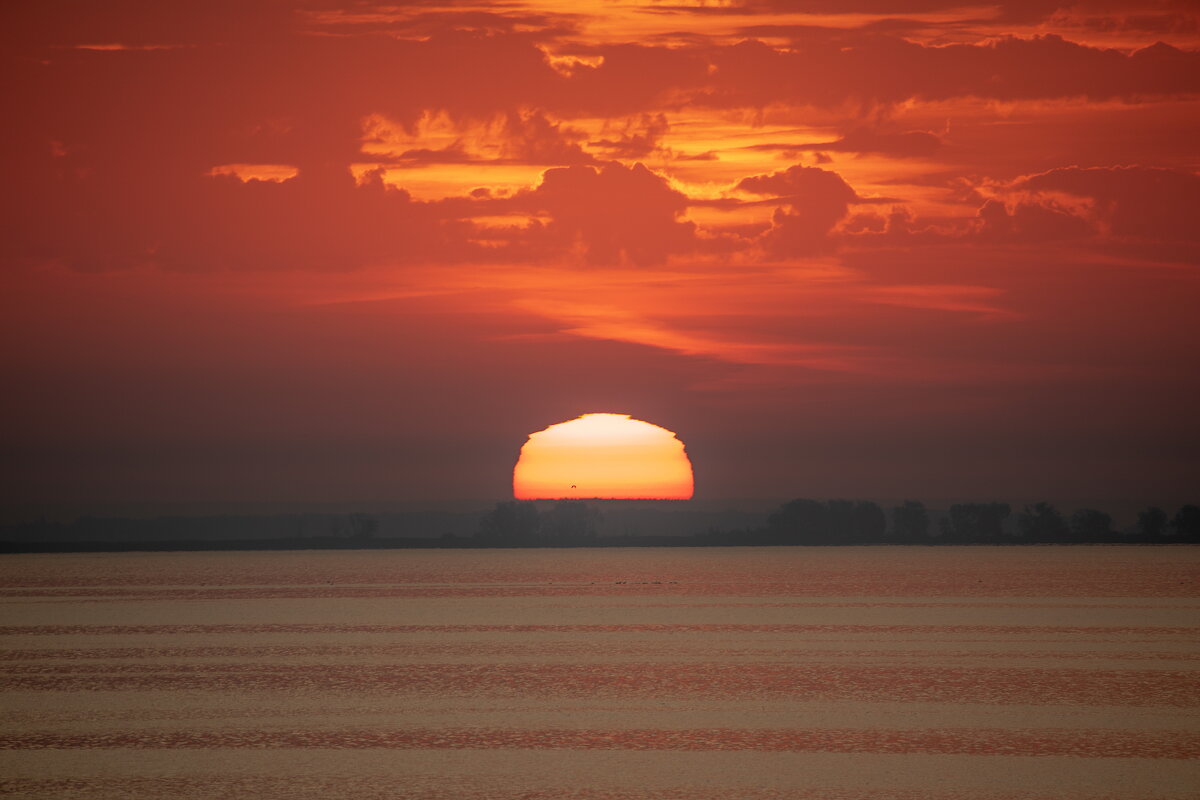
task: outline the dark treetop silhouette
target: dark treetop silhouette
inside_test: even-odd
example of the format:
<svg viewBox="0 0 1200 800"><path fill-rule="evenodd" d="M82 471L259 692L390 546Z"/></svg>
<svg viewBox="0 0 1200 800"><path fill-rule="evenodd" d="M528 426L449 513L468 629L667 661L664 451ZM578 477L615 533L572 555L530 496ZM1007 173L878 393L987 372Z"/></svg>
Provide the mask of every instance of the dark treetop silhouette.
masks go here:
<svg viewBox="0 0 1200 800"><path fill-rule="evenodd" d="M664 503L638 508L603 508L583 501L502 501L486 512L416 512L370 515L365 513L250 516L182 516L141 519L83 517L66 524L41 520L0 526L0 552L267 549L360 549L422 547L482 548L507 547L939 545L1124 544L1200 544L1200 506L1185 504L1171 517L1155 506L1140 512L1136 525L1114 530L1110 514L1089 507L1076 510L1068 518L1046 501L1026 506L1013 517L1009 504L1000 502L952 504L946 511L929 511L922 502L907 500L887 511L872 501L796 499L783 504L763 519L761 514L729 511L697 511Z"/></svg>

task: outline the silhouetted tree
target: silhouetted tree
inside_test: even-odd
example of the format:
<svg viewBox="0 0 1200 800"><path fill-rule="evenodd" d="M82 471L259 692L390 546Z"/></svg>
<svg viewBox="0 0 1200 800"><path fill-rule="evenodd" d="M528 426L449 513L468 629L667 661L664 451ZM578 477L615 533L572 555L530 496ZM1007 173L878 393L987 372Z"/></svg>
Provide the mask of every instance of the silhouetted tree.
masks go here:
<svg viewBox="0 0 1200 800"><path fill-rule="evenodd" d="M1168 519L1165 511L1157 507L1150 507L1138 514L1137 531L1143 538L1150 540L1158 540L1163 538L1166 533Z"/></svg>
<svg viewBox="0 0 1200 800"><path fill-rule="evenodd" d="M541 516L541 539L543 543L556 545L575 544L586 544L594 542L597 536L597 527L602 519L601 511L580 501L567 500L558 502L554 507Z"/></svg>
<svg viewBox="0 0 1200 800"><path fill-rule="evenodd" d="M1027 505L1018 515L1016 520L1019 533L1025 539L1032 542L1057 542L1062 541L1066 538L1068 531L1067 525L1061 513L1051 504L1044 502L1039 502L1031 506Z"/></svg>
<svg viewBox="0 0 1200 800"><path fill-rule="evenodd" d="M855 521L855 529L861 541L869 543L882 543L885 539L887 528L887 518L885 513L879 505L870 501L858 501L855 505L854 513Z"/></svg>
<svg viewBox="0 0 1200 800"><path fill-rule="evenodd" d="M1200 541L1200 507L1190 504L1181 507L1170 524L1176 536L1188 541Z"/></svg>
<svg viewBox="0 0 1200 800"><path fill-rule="evenodd" d="M929 524L929 516L923 502L905 500L903 504L893 509L893 537L897 542L906 543L924 542L928 540Z"/></svg>
<svg viewBox="0 0 1200 800"><path fill-rule="evenodd" d="M362 539L369 539L373 537L378 528L379 524L378 519L363 513L353 513L347 516L346 523L348 534L351 538Z"/></svg>
<svg viewBox="0 0 1200 800"><path fill-rule="evenodd" d="M837 544L876 543L881 542L886 529L886 516L876 503L865 501L831 500L826 504L828 512L830 542Z"/></svg>
<svg viewBox="0 0 1200 800"><path fill-rule="evenodd" d="M1011 514L1011 506L1006 503L992 502L994 503L972 503L951 505L949 512L949 531L955 541L976 542L997 542L1003 538L1003 522Z"/></svg>
<svg viewBox="0 0 1200 800"><path fill-rule="evenodd" d="M829 510L824 504L814 500L796 499L785 504L768 517L768 528L769 538L773 543L802 545L823 544L829 543L830 538Z"/></svg>
<svg viewBox="0 0 1200 800"><path fill-rule="evenodd" d="M941 542L949 542L954 540L954 529L950 519L947 515L938 519L938 537Z"/></svg>
<svg viewBox="0 0 1200 800"><path fill-rule="evenodd" d="M829 539L831 543L857 543L855 524L854 504L852 501L835 499L826 502Z"/></svg>
<svg viewBox="0 0 1200 800"><path fill-rule="evenodd" d="M887 525L886 515L877 504L867 501L832 500L825 503L804 499L797 499L783 505L769 517L764 543L802 545L878 543L883 541Z"/></svg>
<svg viewBox="0 0 1200 800"><path fill-rule="evenodd" d="M1097 509L1079 509L1071 515L1069 528L1073 539L1077 541L1086 542L1107 541L1113 539L1113 532L1111 527L1112 519L1109 515Z"/></svg>
<svg viewBox="0 0 1200 800"><path fill-rule="evenodd" d="M497 503L494 509L484 516L480 524L480 538L486 542L494 544L525 545L535 544L540 525L540 515L533 501L510 501Z"/></svg>

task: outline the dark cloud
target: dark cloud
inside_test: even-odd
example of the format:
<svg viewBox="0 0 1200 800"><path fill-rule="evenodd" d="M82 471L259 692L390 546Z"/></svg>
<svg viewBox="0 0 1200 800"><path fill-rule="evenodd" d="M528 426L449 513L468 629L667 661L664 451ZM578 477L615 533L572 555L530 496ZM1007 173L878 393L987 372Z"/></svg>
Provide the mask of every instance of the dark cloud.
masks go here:
<svg viewBox="0 0 1200 800"><path fill-rule="evenodd" d="M614 162L599 167L577 166L547 170L540 185L534 189L519 193L510 203L512 208L550 216L553 220L544 231L546 238L560 253L581 245L586 263L595 265L630 263L636 265L662 263L670 254L690 251L694 245L694 225L677 220L688 204L686 196L670 187L665 179L638 163L630 167Z"/></svg>
<svg viewBox="0 0 1200 800"><path fill-rule="evenodd" d="M751 194L768 195L781 204L772 217L772 228L764 234L764 244L771 253L783 256L806 255L829 248L828 235L837 223L845 217L851 204L862 199L837 173L818 168L795 165L783 171L745 178L736 185L737 189Z"/></svg>
<svg viewBox="0 0 1200 800"><path fill-rule="evenodd" d="M636 126L629 126L614 138L606 138L589 142L589 146L606 150L610 157L632 159L643 158L658 149L660 138L669 131L669 125L665 116L661 113L656 115L644 115Z"/></svg>
<svg viewBox="0 0 1200 800"><path fill-rule="evenodd" d="M1196 225L1200 216L1200 174L1168 169L1129 166L1125 167L1060 168L1020 179L1010 184L1013 190L1041 193L1062 193L1090 199L1094 202L1092 209L1098 221L1114 236L1146 238L1164 240L1200 240L1200 228Z"/></svg>
<svg viewBox="0 0 1200 800"><path fill-rule="evenodd" d="M706 53L715 68L711 81L693 100L721 107L760 106L785 102L835 108L847 103L896 104L910 99L931 100L971 97L1011 100L1081 97L1100 100L1200 93L1200 52L1184 51L1161 43L1129 54L1072 43L1052 34L1030 38L1005 37L980 44L929 46L890 37L864 37L853 46L821 40L783 52L757 40L712 49ZM829 76L815 81L813 76Z"/></svg>
<svg viewBox="0 0 1200 800"><path fill-rule="evenodd" d="M844 228L858 244L939 244L970 242L1006 244L1073 243L1110 249L1124 245L1123 253L1135 258L1185 259L1194 256L1194 246L1200 239L1195 220L1200 219L1200 174L1178 170L1130 166L1122 167L1058 168L993 186L998 195L983 202L974 220L961 218L942 220L914 219L908 212L898 221L895 211L888 219L869 213L859 214Z"/></svg>
<svg viewBox="0 0 1200 800"><path fill-rule="evenodd" d="M253 43L157 50L93 51L46 47L43 60L5 54L9 74L0 103L15 123L0 133L7 185L1 201L4 255L25 260L57 261L88 269L147 263L194 270L237 267L345 269L379 261L404 263L469 257L471 226L378 183L354 187L349 164L369 158L361 154L363 117L376 113L410 126L428 109L448 107L461 118L490 119L506 115L511 158L550 163L589 162L568 134L538 114L513 110L563 81L535 46L508 38L457 34L418 43L381 36L341 37L278 36ZM283 184L244 184L232 178L207 177L214 167L227 164L282 164L297 169L298 177ZM408 158L427 161L465 161L462 149L416 149Z"/></svg>
<svg viewBox="0 0 1200 800"><path fill-rule="evenodd" d="M844 206L859 199L857 194L837 173L817 168L795 165L784 170L764 175L750 176L739 181L735 188L751 194L766 195L802 202L804 197L816 197L831 200Z"/></svg>
<svg viewBox="0 0 1200 800"><path fill-rule="evenodd" d="M392 35L417 38L422 38L456 32L519 35L536 42L578 32L578 16L570 14L533 13L514 9L507 12L496 10L420 10L420 4L406 4L406 6L384 6L374 9L367 7L357 14L353 9L309 10L303 17L310 28L317 30L329 30L344 34L359 34L371 32L386 32Z"/></svg>
<svg viewBox="0 0 1200 800"><path fill-rule="evenodd" d="M1065 209L1057 208L1050 205L1027 202L1017 202L1011 212L1001 201L989 200L980 208L978 216L981 224L979 237L986 240L1025 242L1045 242L1069 239L1079 239L1094 235L1095 230L1087 221Z"/></svg>
<svg viewBox="0 0 1200 800"><path fill-rule="evenodd" d="M942 145L939 137L928 132L916 131L897 133L884 133L863 129L848 132L835 141L805 144L773 143L754 145L747 149L764 150L778 150L785 153L812 152L850 152L864 154L876 154L900 157L927 157L933 155Z"/></svg>
<svg viewBox="0 0 1200 800"><path fill-rule="evenodd" d="M259 270L346 270L379 263L453 262L478 257L478 249L469 243L471 224L445 217L437 205L412 202L406 192L385 186L376 174L357 186L348 171L332 168L328 170L309 169L282 183L253 180L243 182L236 177L196 175L185 181L172 175L161 181L145 175L107 182L101 174L63 180L41 193L36 204L9 214L0 254L7 258L32 262L58 262L87 271L147 266L186 271Z"/></svg>
<svg viewBox="0 0 1200 800"><path fill-rule="evenodd" d="M965 5L957 0L908 0L901 2L889 0L741 0L733 3L716 6L691 6L664 4L655 8L681 13L714 14L779 13L814 14L864 14L898 16L963 9ZM1057 0L1004 0L994 5L1006 21L1042 19L1065 4Z"/></svg>
<svg viewBox="0 0 1200 800"><path fill-rule="evenodd" d="M930 25L928 21L905 19L924 14L958 13L957 24L1005 23L1009 24L1066 23L1087 24L1095 30L1123 29L1162 32L1176 30L1194 21L1198 13L1194 3L1189 0L1004 0L989 4L985 10L954 0L745 0L720 6L658 6L681 14L692 13L706 15L761 13L830 15L847 14L869 15L883 18L866 24L877 26Z"/></svg>
<svg viewBox="0 0 1200 800"><path fill-rule="evenodd" d="M577 53L602 57L602 63L594 67L582 65L572 71L568 86L558 98L556 108L568 113L624 115L632 113L655 112L684 104L689 96L706 91L710 81L710 59L708 49L655 47L638 44L616 44L577 49Z"/></svg>
<svg viewBox="0 0 1200 800"><path fill-rule="evenodd" d="M1056 26L1069 29L1079 29L1090 32L1165 35L1178 34L1194 36L1200 31L1200 9L1191 0L1140 0L1133 2L1114 0L1085 0L1077 3L1065 4L1051 16L1051 20Z"/></svg>
<svg viewBox="0 0 1200 800"><path fill-rule="evenodd" d="M566 165L595 163L595 158L583 151L579 144L584 134L561 124L552 122L541 112L527 113L511 113L506 115L505 136L507 140L505 153L508 158L520 163L556 165Z"/></svg>
<svg viewBox="0 0 1200 800"><path fill-rule="evenodd" d="M0 42L19 49L48 46L71 47L80 45L119 44L130 46L187 45L257 41L285 36L296 30L301 20L296 10L305 6L316 7L321 3L279 0L174 0L165 3L154 0L110 0L100 3L83 0L8 0L0 9Z"/></svg>

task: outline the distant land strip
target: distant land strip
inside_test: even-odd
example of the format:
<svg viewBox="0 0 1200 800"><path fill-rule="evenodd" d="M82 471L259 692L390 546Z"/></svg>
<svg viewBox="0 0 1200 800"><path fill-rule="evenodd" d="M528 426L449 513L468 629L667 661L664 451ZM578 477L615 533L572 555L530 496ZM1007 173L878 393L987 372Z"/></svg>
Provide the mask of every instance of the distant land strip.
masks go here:
<svg viewBox="0 0 1200 800"><path fill-rule="evenodd" d="M0 587L0 599L41 598L90 598L107 601L310 599L325 598L442 598L631 596L724 597L795 597L813 591L811 586L800 583L772 583L734 582L716 584L697 582L653 581L634 583L597 582L584 584L523 584L348 586L314 584L309 586L116 588L112 587L54 589L35 587ZM951 608L1114 608L1110 605L996 603L992 604L946 603L929 604L891 603L786 602L782 603L754 603L752 607L813 608L908 608L918 607ZM1159 609L1162 605L1132 604L1120 608Z"/></svg>
<svg viewBox="0 0 1200 800"><path fill-rule="evenodd" d="M69 648L0 650L0 662L149 660L233 658L242 659L351 657L356 656L382 656L403 657L416 655L475 656L482 654L511 655L528 657L534 654L574 652L581 648L561 645L556 641L539 646L528 642L485 644L472 640L458 643L424 642L397 644L366 644L297 646L131 647L84 649ZM1140 650L1114 651L1092 650L1057 650L1025 653L1019 655L1048 660L1170 661L1175 662L1200 661L1200 652ZM596 642L605 654L638 655L679 652L659 643L644 643L640 646L617 645ZM994 651L962 650L939 650L938 657L942 659L989 659L998 656ZM863 650L820 650L815 654L822 662L834 659L864 660ZM889 650L874 656L893 659L928 658L928 650ZM730 648L704 651L734 657L744 653L742 649Z"/></svg>
<svg viewBox="0 0 1200 800"><path fill-rule="evenodd" d="M500 501L491 511L478 513L292 514L241 516L80 517L68 523L39 519L0 525L0 553L286 550L443 549L577 547L695 547L883 545L1200 544L1200 505L1184 504L1173 516L1154 506L1139 513L1135 526L1117 529L1109 513L1084 507L1067 516L1048 503L1034 503L1016 511L1006 502L957 503L942 512L911 500L888 510L871 501L795 499L767 513L656 508L600 508L579 500L564 500L546 508L533 501Z"/></svg>
<svg viewBox="0 0 1200 800"><path fill-rule="evenodd" d="M1200 539L1145 539L1117 534L1104 538L1060 542L1009 540L936 540L909 542L882 539L870 540L804 542L783 540L775 541L716 537L706 534L692 536L645 535L598 538L584 542L544 543L491 542L459 537L448 539L424 537L406 537L359 539L318 538L219 540L83 541L26 541L0 540L0 554L103 553L132 552L269 551L341 550L574 548L583 547L606 548L695 547L854 546L890 545L905 546L1039 545L1056 544L1093 545L1097 544L1154 545L1183 545L1200 543Z"/></svg>
<svg viewBox="0 0 1200 800"><path fill-rule="evenodd" d="M798 786L699 786L697 779L671 788L606 786L586 787L562 785L536 786L531 785L474 787L462 786L445 787L446 780L424 776L375 774L366 776L338 775L336 785L342 796L403 798L407 800L731 800L943 800L962 800L965 795L960 788L911 790L891 787L885 789L823 785L815 788ZM0 779L0 794L30 800L58 800L64 797L84 797L102 800L127 800L132 797L171 798L175 800L210 800L215 797L285 798L289 800L327 800L332 796L329 778L298 775L286 777L205 773L186 776L67 777L35 779ZM1082 793L1074 789L1010 792L973 789L968 792L971 800L1027 800L1034 795L1039 800L1096 800L1096 795ZM1152 798L1180 796L1154 793ZM1150 762L1159 771L1163 763Z"/></svg>
<svg viewBox="0 0 1200 800"><path fill-rule="evenodd" d="M690 633L836 633L891 634L902 633L925 634L947 633L980 634L1027 634L1117 636L1140 634L1156 638L1168 636L1200 637L1200 620L1196 626L1067 626L1045 625L876 625L854 624L742 624L735 623L664 624L568 624L548 625L526 624L398 625L298 623L270 624L88 625L16 625L0 626L1 636L118 635L200 634L226 635L243 633L270 634L372 633L377 634L446 633Z"/></svg>
<svg viewBox="0 0 1200 800"><path fill-rule="evenodd" d="M604 730L435 728L431 729L302 731L247 730L243 731L177 731L161 730L82 734L29 734L0 736L0 750L194 748L482 749L663 750L745 751L1030 756L1066 756L1094 758L1200 759L1200 733L1173 731L1164 732L1084 731L1049 729L1009 730L967 729L901 730L853 729L755 730L733 729L664 729Z"/></svg>
<svg viewBox="0 0 1200 800"><path fill-rule="evenodd" d="M1094 705L1149 707L1200 707L1200 670L1099 669L1027 667L919 667L845 664L799 665L761 662L732 664L720 662L590 664L487 664L425 663L414 665L273 665L234 663L200 664L26 664L0 664L0 691L97 691L274 690L432 693L437 695L506 694L517 692L534 696L562 697L599 696L642 698L685 697L745 697L877 701Z"/></svg>

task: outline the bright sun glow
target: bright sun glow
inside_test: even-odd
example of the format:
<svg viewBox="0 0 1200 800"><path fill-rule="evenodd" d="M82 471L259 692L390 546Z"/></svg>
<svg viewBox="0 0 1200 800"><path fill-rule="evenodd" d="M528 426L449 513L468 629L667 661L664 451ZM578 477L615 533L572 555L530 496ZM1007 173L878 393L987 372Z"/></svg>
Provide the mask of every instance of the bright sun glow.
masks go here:
<svg viewBox="0 0 1200 800"><path fill-rule="evenodd" d="M620 414L591 413L531 434L522 449L514 471L514 496L519 499L564 498L622 498L689 499L693 493L693 473L683 444L670 430Z"/></svg>

